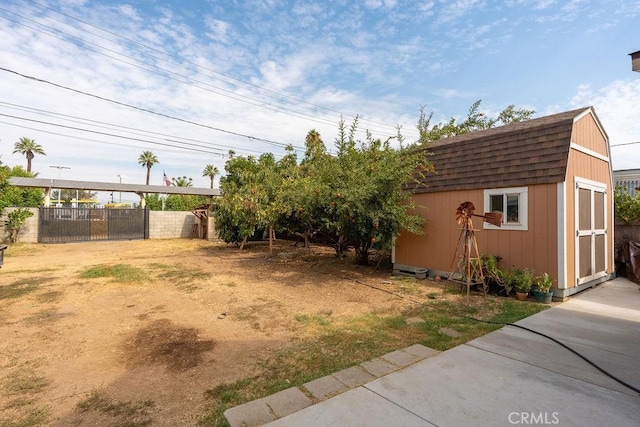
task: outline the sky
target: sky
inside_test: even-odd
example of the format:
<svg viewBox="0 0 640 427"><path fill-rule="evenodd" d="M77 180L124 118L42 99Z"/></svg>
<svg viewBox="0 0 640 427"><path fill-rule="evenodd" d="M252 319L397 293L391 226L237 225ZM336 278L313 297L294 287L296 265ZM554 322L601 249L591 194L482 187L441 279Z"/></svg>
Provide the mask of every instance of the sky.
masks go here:
<svg viewBox="0 0 640 427"><path fill-rule="evenodd" d="M464 117L472 103L480 99L483 113L494 117L508 105L534 110L537 117L592 105L610 139L613 170L640 168L640 73L632 72L630 53L640 50L640 1L616 0L451 0L348 0L223 0L0 0L0 161L6 165L27 165L24 155L12 153L14 145L22 136L33 139L42 146L47 156L36 155L32 167L39 177L144 184L147 169L137 163L141 152L151 150L160 161L151 170L151 184L162 185L163 172L172 177L191 176L195 187L209 187L209 179L201 176L206 165L215 165L223 175L230 150L244 156L271 152L279 159L289 143L302 159L305 136L311 129L318 131L328 148L332 150L341 118L349 126L357 115L360 139L368 129L375 138L395 137L399 125L406 142L417 140L416 124L421 106L433 114L432 122Z"/></svg>

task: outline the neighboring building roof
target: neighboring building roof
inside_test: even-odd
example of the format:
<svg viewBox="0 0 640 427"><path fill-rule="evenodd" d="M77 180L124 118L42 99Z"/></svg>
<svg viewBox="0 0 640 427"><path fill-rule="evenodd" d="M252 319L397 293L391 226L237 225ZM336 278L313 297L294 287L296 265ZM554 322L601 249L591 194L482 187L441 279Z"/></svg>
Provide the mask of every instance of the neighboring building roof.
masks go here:
<svg viewBox="0 0 640 427"><path fill-rule="evenodd" d="M631 196L635 196L640 189L640 169L629 169L623 170L613 171L614 186L618 187L619 186L626 188Z"/></svg>
<svg viewBox="0 0 640 427"><path fill-rule="evenodd" d="M9 181L11 185L21 187L49 188L60 189L125 192L142 193L176 194L187 195L214 196L220 196L220 191L216 189L188 187L149 185L127 184L69 180L36 178L11 177Z"/></svg>
<svg viewBox="0 0 640 427"><path fill-rule="evenodd" d="M428 159L434 164L436 173L427 175L423 181L426 187L415 184L409 186L414 192L419 193L488 188L501 188L561 182L565 180L574 120L581 115L591 112L598 121L591 107L588 107L480 131L473 132L436 141L423 150L432 154Z"/></svg>

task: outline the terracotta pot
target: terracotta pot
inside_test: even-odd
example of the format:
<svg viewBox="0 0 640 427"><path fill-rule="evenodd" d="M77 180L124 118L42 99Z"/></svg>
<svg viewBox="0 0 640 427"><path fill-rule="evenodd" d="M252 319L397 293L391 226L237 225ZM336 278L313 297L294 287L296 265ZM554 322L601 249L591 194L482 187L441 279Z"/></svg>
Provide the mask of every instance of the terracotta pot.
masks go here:
<svg viewBox="0 0 640 427"><path fill-rule="evenodd" d="M527 299L528 297L528 293L524 293L516 292L516 296L517 300L522 301L528 300Z"/></svg>

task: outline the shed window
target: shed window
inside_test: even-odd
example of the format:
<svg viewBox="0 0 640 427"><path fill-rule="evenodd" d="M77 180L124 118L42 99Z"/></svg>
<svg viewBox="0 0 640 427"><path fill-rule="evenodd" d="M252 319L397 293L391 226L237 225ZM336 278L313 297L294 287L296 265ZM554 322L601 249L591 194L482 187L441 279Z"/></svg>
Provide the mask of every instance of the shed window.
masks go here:
<svg viewBox="0 0 640 427"><path fill-rule="evenodd" d="M528 229L527 216L528 194L527 187L520 187L518 188L490 189L484 191L484 208L486 212L499 212L503 214L502 228L510 230L521 230L523 231ZM483 228L490 229L494 229L498 227L485 223Z"/></svg>

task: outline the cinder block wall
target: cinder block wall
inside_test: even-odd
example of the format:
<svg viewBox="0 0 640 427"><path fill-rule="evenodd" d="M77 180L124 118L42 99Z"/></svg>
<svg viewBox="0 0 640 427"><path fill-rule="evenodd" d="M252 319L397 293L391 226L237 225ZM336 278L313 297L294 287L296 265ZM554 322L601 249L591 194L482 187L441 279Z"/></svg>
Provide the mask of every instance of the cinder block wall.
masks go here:
<svg viewBox="0 0 640 427"><path fill-rule="evenodd" d="M149 239L189 238L191 235L192 226L196 223L196 217L191 212L179 211L149 211Z"/></svg>
<svg viewBox="0 0 640 427"><path fill-rule="evenodd" d="M25 243L37 243L38 237L39 212L38 208L28 208L34 215L27 219L24 225L18 235L18 242ZM9 207L4 209L3 213L0 219L0 241L8 240L10 237L5 225L8 213L20 209L15 207Z"/></svg>

